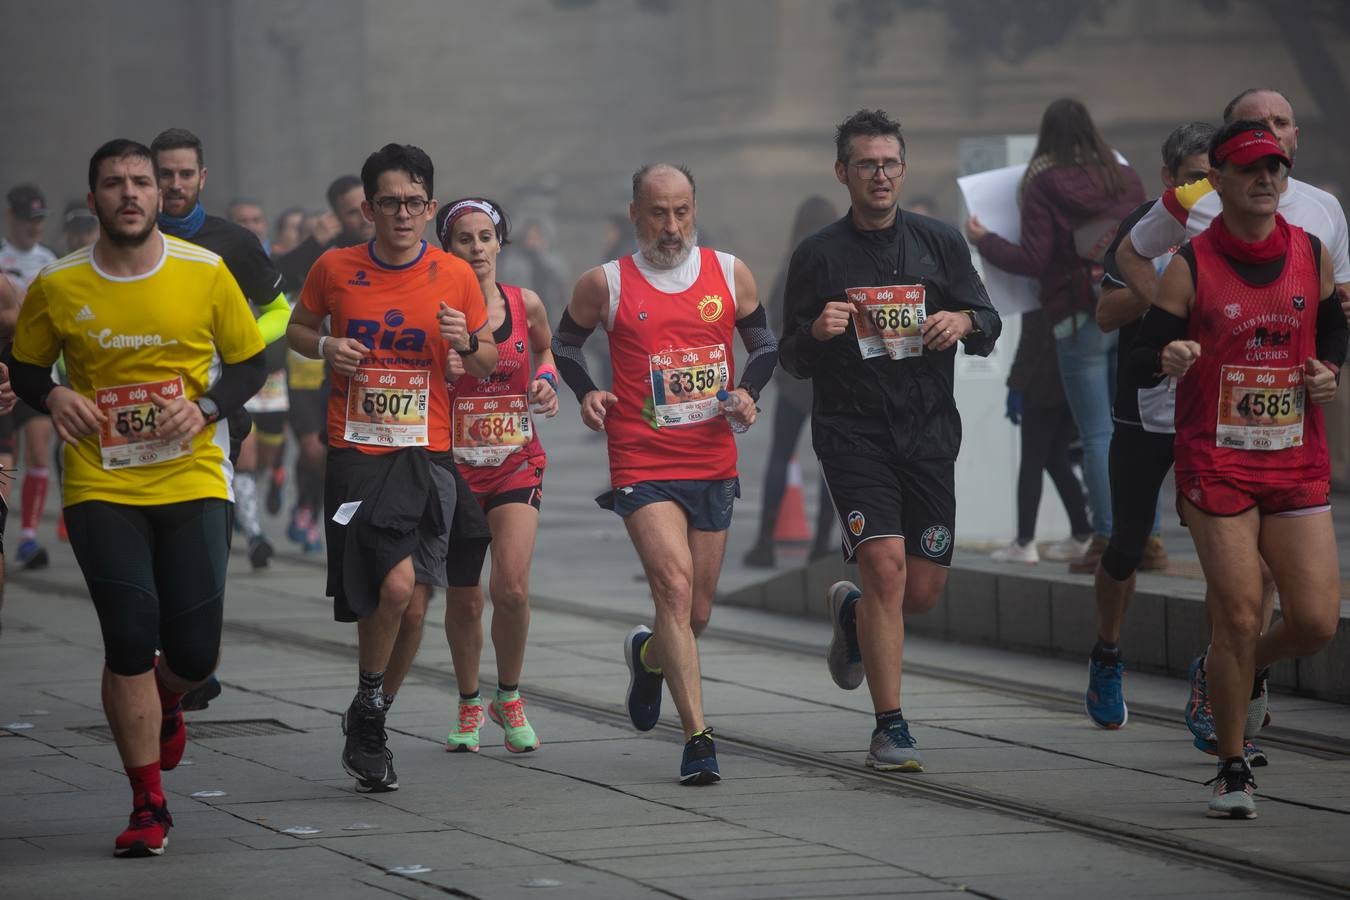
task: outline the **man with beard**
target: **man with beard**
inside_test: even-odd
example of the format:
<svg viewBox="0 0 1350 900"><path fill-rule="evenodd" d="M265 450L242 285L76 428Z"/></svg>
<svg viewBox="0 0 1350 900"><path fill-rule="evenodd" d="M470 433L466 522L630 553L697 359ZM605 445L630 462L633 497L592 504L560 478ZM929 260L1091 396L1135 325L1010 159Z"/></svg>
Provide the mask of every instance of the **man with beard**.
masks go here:
<svg viewBox="0 0 1350 900"><path fill-rule="evenodd" d="M221 256L257 313L260 330L266 343L273 346L269 368L277 368L276 361L285 357L283 338L291 309L282 291L282 278L252 232L222 217L207 215L199 200L208 177L200 138L184 128L171 128L160 133L151 144L163 204L158 223L163 232L199 245ZM230 460L237 468L233 476L237 524L247 537L250 562L255 569L265 567L275 551L261 529L258 513L256 477L256 439L251 435L252 419L242 407L229 420Z"/></svg>
<svg viewBox="0 0 1350 900"><path fill-rule="evenodd" d="M69 537L101 625L105 652L102 700L134 796L131 822L114 843L118 857L163 854L171 824L160 775L180 762L187 737L180 703L183 693L206 680L218 663L232 497L222 421L259 388L265 375L262 338L248 304L220 256L160 232L154 219L160 200L151 151L139 143L119 138L98 148L89 164L89 203L100 221L100 240L45 268L29 290L8 360L15 389L31 406L50 416L65 447L63 493ZM53 384L50 366L64 352L70 387Z"/></svg>
<svg viewBox="0 0 1350 900"><path fill-rule="evenodd" d="M699 786L721 780L711 733L703 717L697 638L708 623L739 483L732 427L747 427L755 421L757 395L771 377L776 361L775 343L749 267L729 254L696 246L695 184L687 168L659 163L642 167L633 175L630 214L640 251L590 270L581 277L552 341L557 368L577 395L584 424L607 435L612 489L596 501L621 516L646 573L655 605L654 628L634 627L623 646L631 677L626 704L635 728L648 731L659 721L662 681L667 681L687 738L679 781ZM598 389L587 370L581 346L599 323L608 331L614 392ZM742 379L733 381L732 328L738 331L748 354Z"/></svg>
<svg viewBox="0 0 1350 900"><path fill-rule="evenodd" d="M900 705L905 615L931 611L944 591L953 550L956 506L954 468L961 440L961 422L953 394L955 347L964 341L967 354L989 355L1001 330L1001 321L971 263L968 246L959 232L939 221L899 210L899 194L905 175L905 143L899 125L883 111L861 109L836 129L835 177L850 192L850 213L801 242L789 262L780 358L789 374L814 381L813 445L843 529L845 557L859 563L862 589L845 580L834 585L827 596L835 632L827 660L832 678L841 689L856 689L866 676L876 719L866 764L879 770L922 771L922 763Z"/></svg>

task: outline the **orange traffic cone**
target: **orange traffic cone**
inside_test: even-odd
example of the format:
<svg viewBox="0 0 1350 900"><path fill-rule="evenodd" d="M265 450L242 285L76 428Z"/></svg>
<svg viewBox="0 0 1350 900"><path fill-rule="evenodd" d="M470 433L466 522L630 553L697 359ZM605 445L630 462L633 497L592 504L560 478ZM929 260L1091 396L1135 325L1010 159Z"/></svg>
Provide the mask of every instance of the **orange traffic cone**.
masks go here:
<svg viewBox="0 0 1350 900"><path fill-rule="evenodd" d="M774 540L779 543L802 544L809 543L812 536L806 520L802 482L802 473L798 459L794 454L789 461L787 482L775 527Z"/></svg>

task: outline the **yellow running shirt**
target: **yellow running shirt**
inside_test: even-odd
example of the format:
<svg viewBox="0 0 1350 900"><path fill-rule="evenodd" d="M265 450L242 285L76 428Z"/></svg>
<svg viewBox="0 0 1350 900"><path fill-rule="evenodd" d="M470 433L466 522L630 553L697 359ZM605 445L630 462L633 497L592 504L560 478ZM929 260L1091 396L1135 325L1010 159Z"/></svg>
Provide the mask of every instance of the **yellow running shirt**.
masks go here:
<svg viewBox="0 0 1350 900"><path fill-rule="evenodd" d="M101 432L64 449L63 503L68 506L93 499L128 505L158 505L205 498L232 499L228 424L223 420L205 427L188 445L155 441L153 392L170 399L181 393L196 400L219 376L221 362L240 363L265 349L249 303L219 256L196 245L165 235L154 235L165 244L161 259L149 273L132 277L113 277L100 271L88 247L46 266L29 288L16 327L13 354L16 361L48 367L64 352L71 388L96 402L108 419Z"/></svg>

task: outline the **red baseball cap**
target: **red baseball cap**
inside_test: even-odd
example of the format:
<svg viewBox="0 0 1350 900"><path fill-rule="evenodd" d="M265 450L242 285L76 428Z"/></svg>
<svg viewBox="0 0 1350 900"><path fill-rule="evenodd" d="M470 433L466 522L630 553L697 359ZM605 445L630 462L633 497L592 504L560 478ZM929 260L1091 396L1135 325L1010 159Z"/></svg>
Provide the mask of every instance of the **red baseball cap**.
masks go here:
<svg viewBox="0 0 1350 900"><path fill-rule="evenodd" d="M1251 129L1237 133L1222 144L1215 150L1214 159L1220 165L1230 162L1236 165L1247 165L1263 158L1275 155L1286 167L1291 166L1291 161L1273 135L1264 129Z"/></svg>

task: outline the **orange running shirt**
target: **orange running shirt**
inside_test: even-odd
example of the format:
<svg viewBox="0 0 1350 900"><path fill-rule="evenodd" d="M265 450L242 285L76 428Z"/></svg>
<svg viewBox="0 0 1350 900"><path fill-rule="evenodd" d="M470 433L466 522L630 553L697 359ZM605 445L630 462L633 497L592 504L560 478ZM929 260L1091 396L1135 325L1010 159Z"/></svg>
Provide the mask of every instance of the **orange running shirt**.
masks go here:
<svg viewBox="0 0 1350 900"><path fill-rule="evenodd" d="M373 242L328 251L319 258L306 279L299 303L315 315L331 316L330 333L334 336L356 338L371 351L351 378L331 373L327 415L329 446L352 447L369 454L389 453L411 445L442 452L451 449L449 400L444 371L449 345L440 335L437 316L441 302L464 313L470 333L478 331L487 321L486 307L476 275L467 263L424 242L418 258L402 266L390 266L377 260Z"/></svg>

